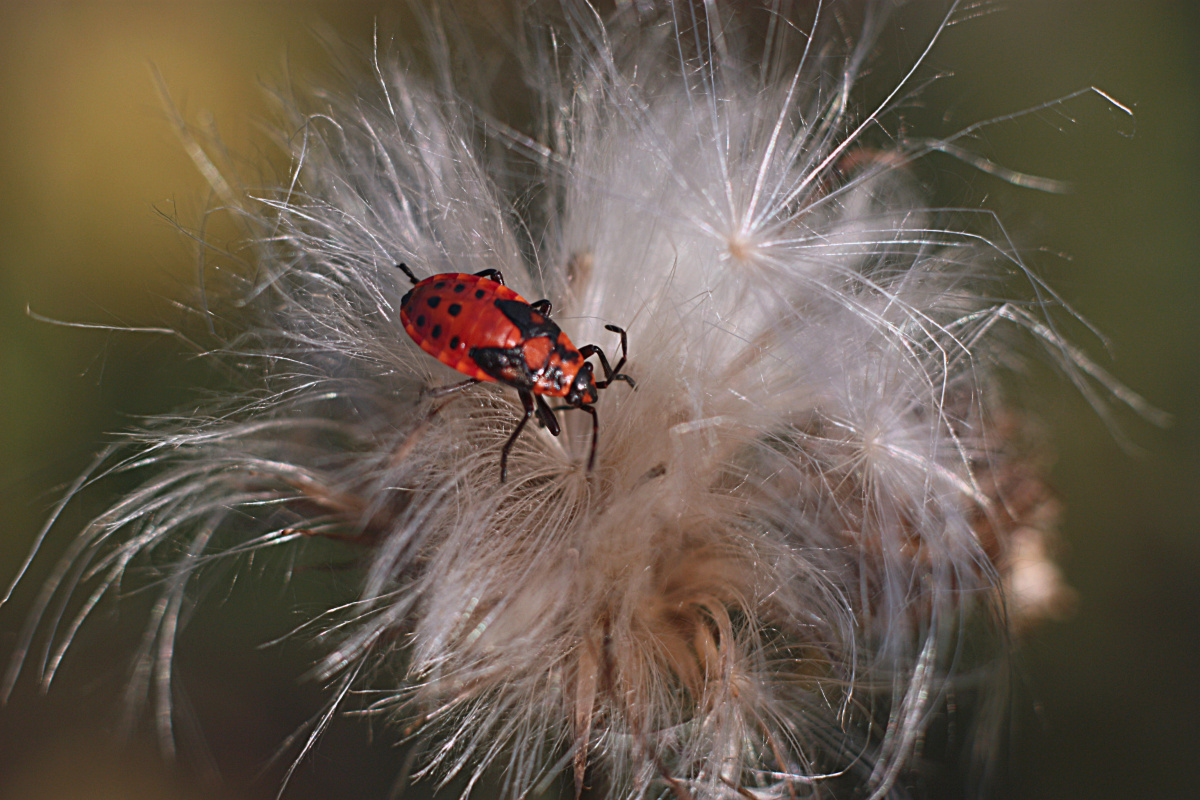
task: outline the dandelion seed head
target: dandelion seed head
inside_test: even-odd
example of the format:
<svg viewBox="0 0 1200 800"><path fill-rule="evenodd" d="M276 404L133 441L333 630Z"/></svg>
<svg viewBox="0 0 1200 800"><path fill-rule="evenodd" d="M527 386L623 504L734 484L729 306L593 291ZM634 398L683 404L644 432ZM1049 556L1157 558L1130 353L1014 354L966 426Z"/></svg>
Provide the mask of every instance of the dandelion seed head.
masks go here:
<svg viewBox="0 0 1200 800"><path fill-rule="evenodd" d="M135 451L109 468L153 475L88 527L43 597L16 661L48 680L94 603L55 629L56 604L88 586L94 599L117 589L132 563L151 562L165 577L131 695L153 696L168 721L173 648L183 601L216 565L325 538L342 542L361 563L357 599L302 626L326 649L314 672L334 698L313 724L305 751L355 691L424 748L417 778L474 785L497 773L507 797L525 796L558 774L610 797L785 798L848 790L855 796L888 797L953 681L972 620L1003 639L1006 587L1020 615L1051 606L1059 583L1043 547L1054 514L997 376L1008 344L1000 328L1030 331L1087 373L1055 333L980 289L1008 273L1042 287L1008 246L951 227L927 205L911 168L919 146L868 142L865 130L887 129L901 85L878 107L849 104L885 4L870 4L861 40L843 46L826 10L755 35L730 16L682 3L598 19L589 6L566 2L560 23L536 22L519 57L546 116L527 133L510 128L456 88L448 67L428 81L375 57L374 80L351 91L282 97L281 143L294 165L289 179L228 203L247 233L246 262L221 268L245 328L221 350L251 387L188 419L167 419L135 437ZM592 420L572 408L560 412L561 434L531 424L512 446L506 482L498 481L498 456L522 414L511 388L493 383L446 395L430 391L462 377L422 352L400 324L400 300L411 287L398 263L427 275L498 270L523 297L547 297L572 340L615 352L614 324L629 331L628 385L617 381L599 393L597 463L587 469ZM45 618L52 629L42 657L32 642Z"/></svg>

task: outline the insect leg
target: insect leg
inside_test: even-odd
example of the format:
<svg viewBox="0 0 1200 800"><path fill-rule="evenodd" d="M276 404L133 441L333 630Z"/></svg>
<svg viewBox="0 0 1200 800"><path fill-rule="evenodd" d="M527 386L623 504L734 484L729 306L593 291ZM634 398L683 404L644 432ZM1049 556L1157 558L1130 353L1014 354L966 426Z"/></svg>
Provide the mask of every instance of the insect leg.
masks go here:
<svg viewBox="0 0 1200 800"><path fill-rule="evenodd" d="M545 401L541 395L535 395L537 407L537 416L540 423L554 436L559 436L560 429L555 416L552 410Z"/></svg>
<svg viewBox="0 0 1200 800"><path fill-rule="evenodd" d="M597 413L594 407L586 404L581 404L575 407L591 415L592 421L592 437L587 467L588 472L593 470L597 450L598 428L598 422Z"/></svg>
<svg viewBox="0 0 1200 800"><path fill-rule="evenodd" d="M505 285L505 282L500 271L495 269L486 269L473 274L478 277L483 277L492 280L501 285Z"/></svg>
<svg viewBox="0 0 1200 800"><path fill-rule="evenodd" d="M525 410L525 414L501 450L500 473L500 482L505 483L507 472L507 463L510 450L528 421L534 416L536 409L534 395L526 390L517 390Z"/></svg>
<svg viewBox="0 0 1200 800"><path fill-rule="evenodd" d="M621 381L628 383L632 388L636 389L636 383L632 377L622 373L612 374L612 377L602 382L597 382L597 388L607 388L612 382Z"/></svg>
<svg viewBox="0 0 1200 800"><path fill-rule="evenodd" d="M404 273L411 281L414 285L420 282L419 281L409 267L404 263L397 263L395 266L404 272Z"/></svg>
<svg viewBox="0 0 1200 800"><path fill-rule="evenodd" d="M550 316L552 308L550 300L544 299L533 303L530 305L531 309L548 317Z"/></svg>

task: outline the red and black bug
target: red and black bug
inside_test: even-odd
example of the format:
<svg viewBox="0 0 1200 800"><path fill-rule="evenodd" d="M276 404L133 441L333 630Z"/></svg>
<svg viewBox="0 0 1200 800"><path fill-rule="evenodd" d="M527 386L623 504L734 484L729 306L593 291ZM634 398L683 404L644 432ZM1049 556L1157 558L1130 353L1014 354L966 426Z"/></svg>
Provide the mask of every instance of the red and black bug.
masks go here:
<svg viewBox="0 0 1200 800"><path fill-rule="evenodd" d="M619 372L627 360L627 332L613 324L604 327L620 335L622 354L614 368L600 347L590 344L577 349L550 317L551 303L544 299L531 304L505 285L500 271L492 269L473 274L446 273L419 280L404 263L397 265L415 285L401 300L400 317L407 333L426 352L471 379L448 388L460 388L479 382L498 382L516 388L526 413L501 450L500 479L506 481L508 453L524 427L533 416L553 435L559 435L559 424L543 397L564 397L567 406L587 412L592 417L592 439L587 470L594 467L598 426L595 404L600 390L619 380L635 386L633 378ZM596 355L604 372L603 380L595 380L593 364L585 359Z"/></svg>

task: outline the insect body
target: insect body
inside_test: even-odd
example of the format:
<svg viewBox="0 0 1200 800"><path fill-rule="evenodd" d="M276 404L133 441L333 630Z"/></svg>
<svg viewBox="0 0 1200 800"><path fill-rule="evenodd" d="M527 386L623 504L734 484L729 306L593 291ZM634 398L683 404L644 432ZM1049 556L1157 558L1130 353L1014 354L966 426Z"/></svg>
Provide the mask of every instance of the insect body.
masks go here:
<svg viewBox="0 0 1200 800"><path fill-rule="evenodd" d="M509 451L528 421L534 416L556 437L560 432L558 422L543 397L562 397L567 405L591 414L593 432L587 469L594 467L598 426L595 404L600 390L619 380L635 385L633 379L619 372L626 360L627 342L625 330L609 324L604 327L620 335L622 354L615 367L611 367L605 354L596 344L576 348L550 317L551 303L544 299L531 304L505 285L501 273L493 269L474 274L442 273L419 281L405 264L397 265L415 285L401 300L400 317L407 333L423 350L471 379L450 389L479 382L498 382L517 388L526 413L501 450L501 483L506 479ZM596 381L593 364L586 359L597 356L605 377Z"/></svg>

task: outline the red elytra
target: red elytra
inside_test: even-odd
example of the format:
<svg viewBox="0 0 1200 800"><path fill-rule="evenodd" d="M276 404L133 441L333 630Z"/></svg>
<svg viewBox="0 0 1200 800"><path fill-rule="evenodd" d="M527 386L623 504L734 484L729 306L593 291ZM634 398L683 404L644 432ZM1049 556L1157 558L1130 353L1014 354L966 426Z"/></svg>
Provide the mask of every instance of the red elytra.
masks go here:
<svg viewBox="0 0 1200 800"><path fill-rule="evenodd" d="M501 272L492 269L473 274L443 272L420 281L403 262L397 265L415 285L401 300L400 316L406 332L423 350L445 364L470 377L468 381L445 388L453 390L481 382L498 382L517 389L526 412L501 450L500 481L506 481L509 451L528 421L534 417L556 437L561 431L552 410L544 400L545 396L564 398L567 405L591 414L593 432L587 470L593 469L599 425L594 405L600 390L619 380L635 386L634 379L620 373L627 356L627 332L613 324L604 327L620 335L622 355L614 368L597 345L575 346L550 317L551 303L544 299L531 304L505 285ZM585 359L596 354L606 377L596 381L593 364Z"/></svg>

